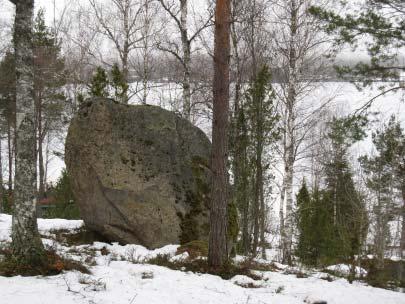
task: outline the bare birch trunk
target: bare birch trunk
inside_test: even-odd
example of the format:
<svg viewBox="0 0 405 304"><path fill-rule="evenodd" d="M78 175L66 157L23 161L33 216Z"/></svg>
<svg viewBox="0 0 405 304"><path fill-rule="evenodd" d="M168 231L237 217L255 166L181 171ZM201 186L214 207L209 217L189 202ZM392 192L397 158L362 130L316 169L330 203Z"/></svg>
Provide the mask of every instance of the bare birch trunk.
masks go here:
<svg viewBox="0 0 405 304"><path fill-rule="evenodd" d="M212 162L211 166L213 171L211 207L210 216L210 226L209 249L208 261L210 266L217 269L224 266L228 259L227 236L228 210L228 173L227 169L228 147L229 78L230 42L230 19L231 15L230 0L217 0L216 6L215 25L214 71L213 92L213 102L212 153Z"/></svg>
<svg viewBox="0 0 405 304"><path fill-rule="evenodd" d="M16 88L16 156L14 202L12 225L12 250L13 254L21 263L33 266L42 264L44 259L44 248L37 228L36 211L36 157L35 116L33 78L33 54L32 37L34 4L33 0L12 1L16 6L14 37L17 83Z"/></svg>
<svg viewBox="0 0 405 304"><path fill-rule="evenodd" d="M129 83L129 66L128 61L130 49L129 43L130 35L130 29L129 22L131 22L131 20L129 20L130 8L130 1L126 0L125 0L123 16L124 28L125 35L124 38L124 44L121 58L122 64L122 75L124 79L127 84ZM127 93L123 98L123 102L124 104L128 104L128 98Z"/></svg>
<svg viewBox="0 0 405 304"><path fill-rule="evenodd" d="M184 67L183 84L183 115L186 119L191 120L191 79L190 81L191 73L191 51L190 42L188 36L188 24L187 20L188 16L188 0L180 0L180 8L181 14L180 18L181 32L181 39L183 51L183 63Z"/></svg>
<svg viewBox="0 0 405 304"><path fill-rule="evenodd" d="M283 256L284 245L285 237L285 215L284 211L285 203L285 183L286 185L285 177L283 177L282 187L280 195L279 217L279 226L280 234L280 244L279 244L281 251L281 255Z"/></svg>
<svg viewBox="0 0 405 304"><path fill-rule="evenodd" d="M295 119L294 115L296 99L297 72L297 62L296 45L298 9L296 0L291 0L290 38L289 53L288 88L286 104L287 112L286 140L285 167L285 185L286 209L284 226L285 232L285 238L283 244L283 263L292 264L292 249L293 227L293 181L295 157L295 146L294 131Z"/></svg>
<svg viewBox="0 0 405 304"><path fill-rule="evenodd" d="M149 54L150 50L149 39L150 24L149 15L149 0L145 0L144 4L145 10L144 14L145 22L143 32L142 34L143 38L143 91L142 102L143 104L147 104L148 91L149 73Z"/></svg>

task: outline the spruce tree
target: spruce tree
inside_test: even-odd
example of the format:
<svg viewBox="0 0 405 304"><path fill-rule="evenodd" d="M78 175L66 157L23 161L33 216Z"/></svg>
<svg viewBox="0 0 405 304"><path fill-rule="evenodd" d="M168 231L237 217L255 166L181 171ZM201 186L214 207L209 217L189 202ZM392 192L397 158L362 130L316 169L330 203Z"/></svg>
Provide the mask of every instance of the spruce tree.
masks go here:
<svg viewBox="0 0 405 304"><path fill-rule="evenodd" d="M305 182L297 196L298 214L298 227L299 233L298 244L296 253L304 264L322 266L343 261L354 263L354 257L359 254L366 235L368 222L366 210L363 198L356 188L348 161L348 150L351 145L365 136L364 129L367 120L345 119L334 119L330 124L330 131L329 135L330 145L329 158L324 165L325 179L325 189L313 189L313 194L309 195Z"/></svg>
<svg viewBox="0 0 405 304"><path fill-rule="evenodd" d="M311 199L313 207L313 213L310 226L312 230L311 247L309 264L319 266L327 265L334 262L335 260L336 245L334 241L334 231L335 229L333 223L333 203L330 198L330 194L323 190L314 189Z"/></svg>
<svg viewBox="0 0 405 304"><path fill-rule="evenodd" d="M314 235L313 226L314 208L312 199L307 187L306 183L304 178L301 187L296 197L297 205L297 223L299 235L298 239L298 243L297 247L296 254L300 259L303 262L307 264L314 264Z"/></svg>
<svg viewBox="0 0 405 304"><path fill-rule="evenodd" d="M363 138L364 134L364 130L359 127L359 123L356 121L351 122L343 119L334 119L331 124L331 130L329 137L331 141L332 153L332 157L325 166L326 178L326 188L323 201L332 207L333 217L333 222L329 223L334 227L333 236L331 247L330 258L350 260L353 260L355 255L359 253L363 241L367 230L367 217L364 202L360 194L356 189L351 170L348 161L348 149L354 142Z"/></svg>
<svg viewBox="0 0 405 304"><path fill-rule="evenodd" d="M235 204L239 211L240 217L240 226L242 234L238 251L242 254L246 256L250 253L251 239L249 228L250 192L250 176L251 176L248 156L249 138L247 128L247 121L244 108L245 107L244 102L241 101L235 117L234 116L231 122L231 130L232 130L230 142L230 151L232 159L232 169L234 177L233 198Z"/></svg>
<svg viewBox="0 0 405 304"><path fill-rule="evenodd" d="M251 210L252 214L253 235L252 254L256 255L259 244L262 248L262 255L264 258L265 252L265 235L266 205L264 199L264 186L266 169L269 165L264 156L267 148L268 150L278 138L279 133L276 125L278 121L279 117L276 113L275 104L275 95L271 83L271 76L268 66L263 66L248 89L245 95L245 107L247 122L247 129L249 137L249 156L253 174L251 178L253 188L252 199L252 206Z"/></svg>

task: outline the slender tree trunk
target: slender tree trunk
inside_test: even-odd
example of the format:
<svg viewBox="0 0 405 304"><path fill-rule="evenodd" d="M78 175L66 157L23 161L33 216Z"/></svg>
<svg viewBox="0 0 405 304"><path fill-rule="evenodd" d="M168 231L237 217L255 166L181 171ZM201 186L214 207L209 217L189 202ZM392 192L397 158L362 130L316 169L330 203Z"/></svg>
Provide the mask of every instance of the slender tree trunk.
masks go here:
<svg viewBox="0 0 405 304"><path fill-rule="evenodd" d="M228 173L227 169L228 147L229 79L230 43L230 19L231 15L230 0L217 0L216 4L215 25L214 69L213 94L213 114L212 137L212 163L211 165L213 174L212 183L212 196L210 216L210 226L209 249L208 261L210 266L214 268L219 268L224 266L228 259L227 236L227 227L228 217L227 213L228 203Z"/></svg>
<svg viewBox="0 0 405 304"><path fill-rule="evenodd" d="M285 236L283 244L283 263L292 264L292 251L293 223L293 181L295 157L295 140L294 136L295 114L297 75L298 74L297 67L296 40L298 26L297 22L298 14L298 9L296 0L292 0L291 3L290 38L289 53L288 88L286 104L287 110L286 142L285 165L285 174L286 182L285 187L286 203L285 224L284 222Z"/></svg>
<svg viewBox="0 0 405 304"><path fill-rule="evenodd" d="M181 39L183 51L183 63L184 67L183 84L183 115L186 119L191 120L191 49L190 42L188 36L188 24L187 20L188 16L188 0L180 0L180 9L181 17L180 15Z"/></svg>
<svg viewBox="0 0 405 304"><path fill-rule="evenodd" d="M44 177L45 193L47 190L47 185L48 179L47 181L48 171L49 162L50 148L50 136L49 131L46 136L47 137L46 144L45 153L44 170Z"/></svg>
<svg viewBox="0 0 405 304"><path fill-rule="evenodd" d="M121 57L122 65L122 74L123 78L128 85L129 82L129 63L128 63L130 48L130 37L131 35L129 22L130 24L131 20L129 20L130 12L130 1L125 0L125 2L123 5L123 13L124 37L123 48ZM128 94L125 94L122 99L123 104L128 104Z"/></svg>
<svg viewBox="0 0 405 304"><path fill-rule="evenodd" d="M2 154L2 140L0 137L0 213L2 213L4 208L3 209L4 197L4 193L3 176L3 171Z"/></svg>
<svg viewBox="0 0 405 304"><path fill-rule="evenodd" d="M386 245L386 236L385 232L387 231L386 224L384 217L383 210L382 202L381 193L380 189L378 189L377 198L377 205L373 209L376 219L376 224L374 240L375 254L377 258L378 263L377 265L379 269L383 269L384 265L384 260Z"/></svg>
<svg viewBox="0 0 405 304"><path fill-rule="evenodd" d="M13 190L13 159L14 161L13 154L14 156L13 149L14 151L13 144L13 137L11 129L11 125L9 122L7 130L8 152L8 193L9 199L11 198Z"/></svg>
<svg viewBox="0 0 405 304"><path fill-rule="evenodd" d="M283 146L283 152L284 172L280 196L279 218L280 224L280 245L282 256L282 261L283 261L286 236L285 225L285 211L284 213L285 205L286 184L287 184L285 165L287 158L286 159L287 151L287 123L285 120L284 122ZM288 112L289 111L285 110L284 116L288 118Z"/></svg>
<svg viewBox="0 0 405 304"><path fill-rule="evenodd" d="M285 201L285 183L286 185L285 177L283 177L282 187L280 197L279 216L279 222L280 228L279 226L280 234L280 244L279 244L281 251L282 259L283 257L283 251L285 246L284 245L286 236L285 235L285 215L284 211Z"/></svg>
<svg viewBox="0 0 405 304"><path fill-rule="evenodd" d="M40 98L37 103L38 108L37 111L37 137L38 158L39 180L39 191L38 198L41 199L43 198L45 193L44 174L44 166L43 147L43 143L44 139L43 135L42 116L42 102Z"/></svg>
<svg viewBox="0 0 405 304"><path fill-rule="evenodd" d="M264 182L262 177L262 181L260 187L260 208L261 212L260 217L260 230L261 234L260 235L261 255L263 259L267 259L266 252L266 241L265 237L266 227L266 208L264 198Z"/></svg>
<svg viewBox="0 0 405 304"><path fill-rule="evenodd" d="M36 209L36 151L35 120L33 68L33 53L32 38L33 24L34 0L15 0L16 8L14 31L14 39L17 81L16 90L16 159L15 180L14 203L12 225L12 251L17 260L21 263L35 266L43 263L44 259L44 248L37 228Z"/></svg>
<svg viewBox="0 0 405 304"><path fill-rule="evenodd" d="M254 205L254 212L253 217L254 215L253 240L253 245L252 252L253 256L256 256L259 243L260 231L260 221L262 213L261 206L260 198L261 194L261 190L263 182L262 156L262 144L261 140L257 135L256 144L256 150L255 165L256 173L254 187L255 187L254 192L254 197L253 201ZM259 114L255 117L259 120ZM257 132L261 132L258 129ZM260 111L259 107L257 110Z"/></svg>
<svg viewBox="0 0 405 304"><path fill-rule="evenodd" d="M283 263L292 264L291 254L292 248L293 226L293 192L292 194L293 188L293 166L292 168L294 162L291 156L291 149L292 148L288 149L287 164L285 169L286 179L285 196L286 206L284 224L284 233L285 237L284 242L283 259Z"/></svg>
<svg viewBox="0 0 405 304"><path fill-rule="evenodd" d="M401 233L400 250L400 255L402 259L405 257L405 185L403 185L402 188L402 198L403 202L402 209L402 228Z"/></svg>
<svg viewBox="0 0 405 304"><path fill-rule="evenodd" d="M149 0L145 0L144 4L145 10L144 14L145 18L144 22L145 22L144 26L143 37L143 93L142 102L143 104L147 104L148 91L149 71L149 51L150 53L149 44L149 33L150 29L149 12Z"/></svg>
<svg viewBox="0 0 405 304"><path fill-rule="evenodd" d="M250 44L250 52L252 63L252 73L251 78L252 76L252 81L256 78L258 69L257 64L256 42L256 27L255 23L256 11L256 1L254 0L250 0L251 13L249 17L250 17L249 23L250 29L250 36L251 40Z"/></svg>
<svg viewBox="0 0 405 304"><path fill-rule="evenodd" d="M233 52L234 66L236 67L235 84L234 109L234 158L233 171L236 196L236 203L241 214L242 247L242 251L245 256L249 255L250 249L249 222L248 174L247 155L247 137L246 122L243 111L243 105L241 101L242 78L241 61L239 53L239 40L237 35L237 31L235 26L235 22L232 22L231 27L231 33ZM232 0L232 9L233 19L236 19L239 12L238 5L240 0Z"/></svg>

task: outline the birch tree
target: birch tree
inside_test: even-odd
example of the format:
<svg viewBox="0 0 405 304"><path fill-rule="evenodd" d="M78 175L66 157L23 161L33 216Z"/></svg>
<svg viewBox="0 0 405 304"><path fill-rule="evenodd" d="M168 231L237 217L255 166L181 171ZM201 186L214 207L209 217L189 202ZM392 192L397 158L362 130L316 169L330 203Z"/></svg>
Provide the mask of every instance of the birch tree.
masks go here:
<svg viewBox="0 0 405 304"><path fill-rule="evenodd" d="M14 30L14 41L17 82L16 89L17 93L16 98L16 157L15 180L14 203L12 225L12 253L19 262L24 265L41 265L44 260L44 248L38 230L36 216L36 156L35 141L36 141L34 124L35 120L35 114L33 90L34 83L33 78L34 71L33 60L33 47L32 43L33 35L33 24L34 0L14 0L10 2L15 4L16 8Z"/></svg>
<svg viewBox="0 0 405 304"><path fill-rule="evenodd" d="M170 54L175 57L182 67L183 73L182 87L183 93L182 111L183 115L186 119L191 120L192 104L191 66L192 62L192 54L193 44L203 30L210 26L211 22L211 16L206 17L205 21L200 22L201 24L197 25L195 30L192 33L189 21L189 0L158 0L165 11L173 22L180 35L181 44L179 46L174 39L168 39L168 41L159 43L159 49Z"/></svg>
<svg viewBox="0 0 405 304"><path fill-rule="evenodd" d="M145 25L141 21L144 8L143 2L136 0L110 0L106 3L100 3L100 1L88 0L91 8L91 16L94 16L97 22L96 27L93 29L104 36L113 46L118 55L124 79L129 83L130 71L130 58L135 50L140 47L139 43L143 41L142 31ZM128 95L126 102L131 98ZM107 65L111 65L104 61Z"/></svg>
<svg viewBox="0 0 405 304"><path fill-rule="evenodd" d="M303 157L301 148L310 135L310 131L316 124L316 118L320 111L331 99L326 100L314 105L304 104L304 98L316 85L317 77L325 67L326 60L322 55L328 51L324 45L327 40L319 29L319 22L307 12L313 0L303 0L279 1L272 1L273 7L272 14L273 18L274 48L280 62L281 80L280 88L277 93L282 105L281 109L283 137L281 151L282 159L284 164L282 176L282 183L280 197L281 204L279 213L282 254L283 263L291 264L294 222L293 217L294 208L293 193L295 166L298 159Z"/></svg>
<svg viewBox="0 0 405 304"><path fill-rule="evenodd" d="M155 1L144 0L143 5L144 9L141 15L143 26L141 30L141 35L142 39L140 42L140 56L138 72L142 79L142 89L141 100L144 105L145 103L146 105L150 86L150 81L153 65L153 60L152 53L156 48L156 43L155 38L157 34L157 29L155 29L156 19L158 15L158 9Z"/></svg>
<svg viewBox="0 0 405 304"><path fill-rule="evenodd" d="M229 85L230 34L231 11L230 0L217 0L216 4L215 23L214 71L213 88L213 111L212 134L212 159L211 166L213 175L212 180L212 187L210 217L210 228L209 245L208 262L210 266L217 269L224 266L228 259L227 237L228 207L228 201L229 197L228 188L228 171L227 167L228 155Z"/></svg>

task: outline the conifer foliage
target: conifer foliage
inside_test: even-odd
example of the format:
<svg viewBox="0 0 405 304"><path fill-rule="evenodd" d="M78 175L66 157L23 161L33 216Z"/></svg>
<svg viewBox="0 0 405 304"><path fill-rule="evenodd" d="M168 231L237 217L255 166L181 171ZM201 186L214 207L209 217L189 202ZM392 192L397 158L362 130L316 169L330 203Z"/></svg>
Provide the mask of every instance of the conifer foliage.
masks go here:
<svg viewBox="0 0 405 304"><path fill-rule="evenodd" d="M405 3L401 0L367 0L360 11L343 15L343 16L335 12L316 6L310 8L310 12L324 22L324 29L329 34L335 34L335 41L337 46L346 43L356 48L362 45L361 40L367 41L365 46L371 58L370 62L360 62L354 67L343 66L338 69L342 75L353 75L362 80L364 84L371 84L374 78L390 78L397 75L397 72L404 68L396 63L400 48L404 46L405 42ZM351 3L347 1L340 1L343 7Z"/></svg>
<svg viewBox="0 0 405 304"><path fill-rule="evenodd" d="M114 64L110 72L110 75L108 75L106 70L101 67L97 67L91 82L90 87L90 96L95 97L112 98L116 101L120 103L127 103L128 97L128 92L129 86L125 80L122 72L119 68L117 64Z"/></svg>
<svg viewBox="0 0 405 304"><path fill-rule="evenodd" d="M402 227L400 249L400 254L403 255L405 248L405 227L404 223L405 195L405 134L400 124L394 116L380 129L373 133L372 138L377 153L373 156L364 156L359 158L367 177L366 184L372 195L374 203L372 207L374 238L374 253L377 258L379 267L383 267L385 253L392 236L389 229L389 223L399 216L402 220Z"/></svg>
<svg viewBox="0 0 405 304"><path fill-rule="evenodd" d="M234 162L233 167L235 178L235 190L234 197L241 216L241 225L242 235L240 249L242 253L256 255L260 246L262 250L262 256L265 256L265 249L266 243L265 236L267 220L267 210L265 199L265 187L270 178L268 170L271 160L268 155L278 138L279 132L277 126L279 118L276 111L275 98L271 82L271 74L267 66L263 66L250 84L241 101L238 116L233 118L233 133L231 151Z"/></svg>
<svg viewBox="0 0 405 304"><path fill-rule="evenodd" d="M352 173L347 159L349 147L356 141L361 139L364 135L363 127L365 122L353 121L345 119L334 119L331 123L329 136L331 147L331 156L324 165L325 177L324 189L314 189L310 195L305 182L304 182L297 196L298 216L298 225L299 235L296 255L300 257L302 262L312 265L324 265L341 261L354 262L354 257L359 254L366 236L368 225L368 219L364 200L361 194L356 188Z"/></svg>

